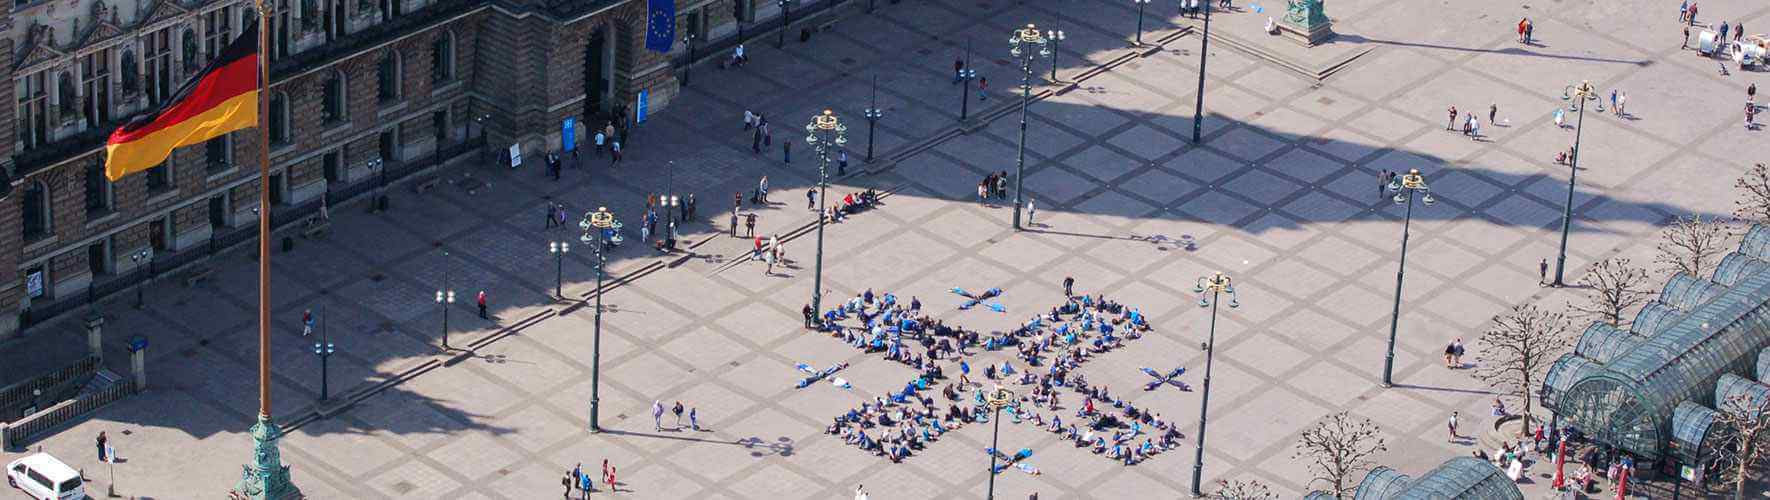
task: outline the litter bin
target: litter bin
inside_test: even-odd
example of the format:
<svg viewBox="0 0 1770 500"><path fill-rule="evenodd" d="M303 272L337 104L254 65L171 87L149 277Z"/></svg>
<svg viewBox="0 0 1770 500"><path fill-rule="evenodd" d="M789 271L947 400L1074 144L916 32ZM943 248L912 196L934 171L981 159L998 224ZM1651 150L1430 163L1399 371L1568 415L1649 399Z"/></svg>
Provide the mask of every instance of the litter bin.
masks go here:
<svg viewBox="0 0 1770 500"><path fill-rule="evenodd" d="M286 253L292 251L294 248L294 238L287 236L285 236L282 241L282 251Z"/></svg>

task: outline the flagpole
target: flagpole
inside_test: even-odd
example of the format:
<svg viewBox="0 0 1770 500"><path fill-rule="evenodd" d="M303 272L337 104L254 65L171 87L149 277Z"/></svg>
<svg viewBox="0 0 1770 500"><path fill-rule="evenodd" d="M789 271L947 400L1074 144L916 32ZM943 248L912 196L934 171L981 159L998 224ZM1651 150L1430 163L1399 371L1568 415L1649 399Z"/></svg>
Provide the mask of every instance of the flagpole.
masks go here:
<svg viewBox="0 0 1770 500"><path fill-rule="evenodd" d="M290 481L289 467L282 464L277 444L281 437L281 431L272 419L270 387L270 254L271 228L269 138L268 126L270 63L268 56L270 24L270 7L262 0L254 0L254 6L257 10L257 39L256 54L258 77L256 102L257 110L259 186L259 255L258 332L260 347L259 360L259 415L251 430L255 450L253 463L245 467L242 478L230 498L260 500L298 500L305 497Z"/></svg>

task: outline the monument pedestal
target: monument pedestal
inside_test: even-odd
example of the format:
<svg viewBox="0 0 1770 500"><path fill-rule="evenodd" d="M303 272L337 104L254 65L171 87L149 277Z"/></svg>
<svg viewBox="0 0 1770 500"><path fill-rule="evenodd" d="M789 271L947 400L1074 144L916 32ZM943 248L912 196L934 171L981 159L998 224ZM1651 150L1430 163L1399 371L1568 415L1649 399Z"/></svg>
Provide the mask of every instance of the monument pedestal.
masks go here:
<svg viewBox="0 0 1770 500"><path fill-rule="evenodd" d="M1302 26L1288 22L1282 22L1278 24L1278 29L1281 36L1298 43L1306 47L1310 47L1324 42L1334 37L1331 20L1306 26Z"/></svg>

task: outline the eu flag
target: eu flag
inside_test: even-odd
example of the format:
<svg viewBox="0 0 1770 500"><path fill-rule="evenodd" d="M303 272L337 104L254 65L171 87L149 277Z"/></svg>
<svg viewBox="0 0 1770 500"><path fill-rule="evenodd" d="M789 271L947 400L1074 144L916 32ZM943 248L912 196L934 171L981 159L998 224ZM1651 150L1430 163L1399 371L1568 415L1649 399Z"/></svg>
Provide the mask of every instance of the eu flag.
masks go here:
<svg viewBox="0 0 1770 500"><path fill-rule="evenodd" d="M675 0L648 0L648 25L646 43L648 49L663 53L667 53L671 51L675 37Z"/></svg>

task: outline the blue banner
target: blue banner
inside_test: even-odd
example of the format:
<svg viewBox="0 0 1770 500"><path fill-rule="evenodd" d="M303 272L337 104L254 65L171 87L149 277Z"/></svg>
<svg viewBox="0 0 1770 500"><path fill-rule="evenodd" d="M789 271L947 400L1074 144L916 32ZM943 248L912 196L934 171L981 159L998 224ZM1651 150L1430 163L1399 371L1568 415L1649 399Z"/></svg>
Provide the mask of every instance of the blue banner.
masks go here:
<svg viewBox="0 0 1770 500"><path fill-rule="evenodd" d="M675 0L648 0L648 24L646 40L646 48L657 52L666 53L671 51L675 37L675 15L676 11Z"/></svg>
<svg viewBox="0 0 1770 500"><path fill-rule="evenodd" d="M562 124L562 150L569 153L575 149L575 135L574 118L566 117Z"/></svg>

